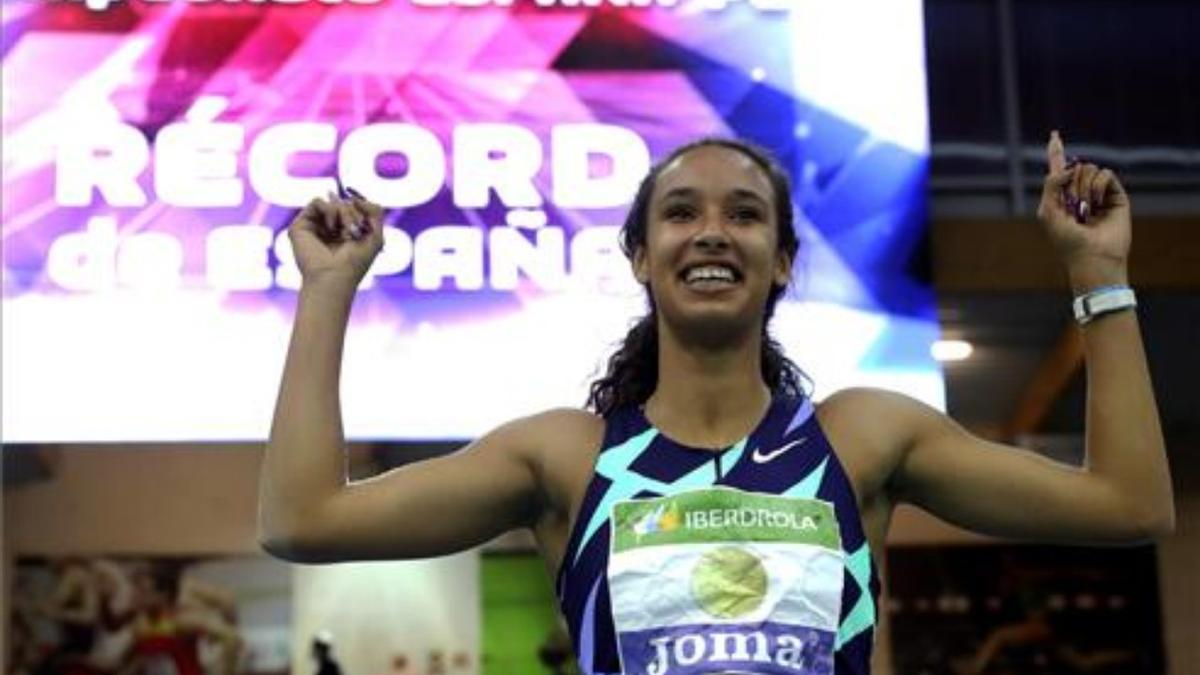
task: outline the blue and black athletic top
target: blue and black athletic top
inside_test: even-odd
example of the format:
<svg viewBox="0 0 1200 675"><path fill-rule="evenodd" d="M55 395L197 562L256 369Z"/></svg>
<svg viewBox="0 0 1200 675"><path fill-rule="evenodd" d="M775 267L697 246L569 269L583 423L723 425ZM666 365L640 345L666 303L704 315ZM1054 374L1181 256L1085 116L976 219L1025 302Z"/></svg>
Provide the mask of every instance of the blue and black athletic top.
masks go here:
<svg viewBox="0 0 1200 675"><path fill-rule="evenodd" d="M623 408L607 416L603 444L558 572L556 590L584 675L620 674L624 663L626 675L693 675L716 672L869 675L880 583L850 482L818 422L810 399L776 398L751 436L720 452L686 447L669 439L652 426L638 407ZM618 555L638 566L638 557L702 546L649 547L626 554L613 540L615 506L650 504L697 494L728 495L756 504L768 501L803 505L799 514L821 512L829 522L821 549L801 543L790 550L813 550L824 556L820 565L773 542L762 544L702 544L720 549L662 557L651 576L680 577L681 600L663 600L645 573L632 585L623 581L638 575L613 576ZM796 527L821 521L775 514L750 506L674 515L663 507L641 516L624 517L617 543L672 530L677 534L696 522L705 527L741 522L749 534L765 532L756 525ZM771 570L770 547L776 546L790 574L780 590ZM781 612L798 617L824 602L824 623L815 618L779 622ZM643 630L660 613L654 607L665 607L682 618L662 620L672 625ZM767 596L775 597L776 614L753 614ZM636 630L624 624L631 606L635 614ZM631 636L654 636L635 646ZM631 656L635 647L646 657L638 662ZM825 581L814 585L806 579L820 575ZM733 568L738 575L720 577Z"/></svg>

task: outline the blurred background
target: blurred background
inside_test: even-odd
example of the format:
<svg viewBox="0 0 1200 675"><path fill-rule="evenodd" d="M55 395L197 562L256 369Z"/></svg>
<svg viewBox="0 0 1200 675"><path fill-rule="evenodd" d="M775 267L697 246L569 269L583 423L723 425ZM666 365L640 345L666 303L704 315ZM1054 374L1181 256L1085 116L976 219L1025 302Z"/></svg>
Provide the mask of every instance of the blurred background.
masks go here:
<svg viewBox="0 0 1200 675"><path fill-rule="evenodd" d="M389 222L410 259L386 261L356 304L344 383L350 474L358 479L451 451L500 420L550 405L579 405L585 380L640 307L640 296L616 279L624 263L605 248L631 189L617 178L697 134L738 133L771 147L793 173L804 245L799 286L776 318L779 337L813 378L817 398L853 383L895 388L939 406L974 432L1079 465L1083 456L1085 373L1066 280L1035 219L1048 130L1061 129L1071 153L1115 169L1134 200L1132 281L1176 483L1177 532L1154 545L1115 549L1067 548L986 540L904 506L893 521L888 552L889 669L901 675L1083 673L1188 675L1200 671L1200 398L1191 389L1200 369L1200 10L1188 0L1135 2L995 0L828 3L728 2L700 9L508 6L402 2L302 5L15 1L2 4L4 70L3 643L6 673L317 673L317 636L347 675L572 672L570 645L558 622L550 580L525 531L445 560L293 567L264 556L255 541L256 476L296 294L277 235L297 209L296 196L322 192L332 172L355 172L394 201ZM460 126L474 122L528 130L499 151L540 157L531 195L487 172L494 148L479 146L481 205L455 191ZM421 236L444 224L521 233L515 244L490 235L477 266L420 284ZM554 193L550 165L569 154L552 143L555 125L602 123L628 131L582 159L591 205ZM446 155L424 157L411 148L375 148L373 173L334 161L335 138L389 120L420 124ZM328 124L290 149L291 183L254 164L245 141L295 120ZM164 149L171 124L217 121L240 125L246 137L207 136L234 159L172 159ZM571 255L570 273L514 254L514 283L498 281L496 251L553 245L559 233ZM429 157L451 168L422 199L389 193ZM235 172L256 190L220 197ZM596 270L581 281L576 260L592 251Z"/></svg>

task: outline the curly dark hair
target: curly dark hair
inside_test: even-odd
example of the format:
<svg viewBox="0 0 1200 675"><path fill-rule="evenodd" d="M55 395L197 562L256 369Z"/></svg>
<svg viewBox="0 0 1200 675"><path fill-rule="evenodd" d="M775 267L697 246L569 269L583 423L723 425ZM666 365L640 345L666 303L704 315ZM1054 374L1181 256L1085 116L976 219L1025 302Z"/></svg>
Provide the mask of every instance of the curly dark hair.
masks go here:
<svg viewBox="0 0 1200 675"><path fill-rule="evenodd" d="M636 252L646 244L650 201L658 178L664 168L686 153L702 147L722 147L741 153L753 161L766 175L772 187L779 245L794 261L799 244L794 225L790 180L786 172L767 150L741 139L703 138L677 148L652 167L641 183L620 232L620 245L625 255L632 260ZM621 407L644 404L656 388L658 375L657 310L650 296L650 311L629 330L621 345L608 359L605 374L591 383L587 407L603 416ZM767 326L778 300L786 290L786 286L774 286L768 294L762 327L761 356L762 378L775 396L802 396L806 394L803 383L808 379L800 368L785 355L781 347L768 333Z"/></svg>

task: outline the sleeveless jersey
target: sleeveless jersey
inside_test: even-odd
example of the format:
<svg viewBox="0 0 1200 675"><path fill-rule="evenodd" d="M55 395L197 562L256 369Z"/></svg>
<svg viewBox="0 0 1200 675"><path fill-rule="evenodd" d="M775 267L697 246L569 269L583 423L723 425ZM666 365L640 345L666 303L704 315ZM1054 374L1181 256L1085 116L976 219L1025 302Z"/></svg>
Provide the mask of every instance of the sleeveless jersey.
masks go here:
<svg viewBox="0 0 1200 675"><path fill-rule="evenodd" d="M776 398L751 436L720 452L685 447L660 434L635 406L607 415L604 440L556 578L556 592L584 675L696 675L713 672L869 675L879 581L850 482L817 421L810 399Z"/></svg>

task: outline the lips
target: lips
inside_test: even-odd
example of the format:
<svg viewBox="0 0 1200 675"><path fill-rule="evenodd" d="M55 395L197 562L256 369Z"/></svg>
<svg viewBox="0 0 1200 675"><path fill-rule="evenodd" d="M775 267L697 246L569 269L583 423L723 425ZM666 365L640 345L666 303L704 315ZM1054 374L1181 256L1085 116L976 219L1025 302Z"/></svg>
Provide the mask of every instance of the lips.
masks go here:
<svg viewBox="0 0 1200 675"><path fill-rule="evenodd" d="M732 264L721 262L704 262L688 265L680 272L679 277L689 287L705 288L714 287L725 287L734 285L740 282L743 276L740 270Z"/></svg>

